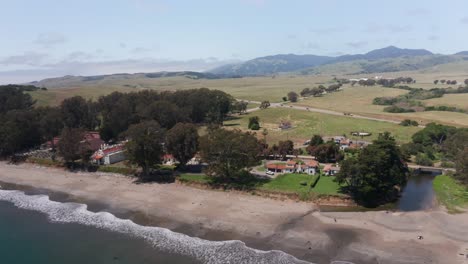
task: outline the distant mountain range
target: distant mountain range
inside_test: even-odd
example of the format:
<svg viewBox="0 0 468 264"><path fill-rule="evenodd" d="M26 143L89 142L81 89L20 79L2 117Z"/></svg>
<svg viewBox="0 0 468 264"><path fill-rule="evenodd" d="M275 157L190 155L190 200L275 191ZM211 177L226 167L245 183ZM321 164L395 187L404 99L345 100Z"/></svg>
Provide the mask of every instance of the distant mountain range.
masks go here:
<svg viewBox="0 0 468 264"><path fill-rule="evenodd" d="M309 55L297 55L291 54L270 56L257 58L238 64L225 65L214 69L209 72L226 76L247 76L268 75L286 72L300 72L306 74L328 72L335 65L339 68L347 66L353 66L354 71L346 71L351 74L416 70L447 63L455 62L464 59L459 56L468 56L468 52L464 51L453 55L438 55L424 49L403 49L391 46L385 48L374 50L365 54L349 55L345 55L336 57ZM361 65L350 65L350 62L359 62Z"/></svg>
<svg viewBox="0 0 468 264"><path fill-rule="evenodd" d="M126 73L116 74L103 75L89 76L73 76L69 75L61 77L44 79L40 81L36 81L28 83L39 87L56 88L69 87L74 86L78 86L86 84L93 84L111 82L117 82L125 80L146 79L152 79L168 77L184 77L192 79L218 79L223 78L226 76L205 72L182 71L178 72L166 72L144 73L140 73L130 74Z"/></svg>
<svg viewBox="0 0 468 264"><path fill-rule="evenodd" d="M392 46L371 51L365 54L345 55L336 57L311 55L298 55L292 54L268 56L253 59L242 63L225 65L206 72L197 72L189 71L124 74L116 74L92 76L67 76L56 78L51 78L29 83L40 87L55 88L89 86L129 83L128 86L139 87L138 81L145 79L151 79L169 77L183 77L193 79L209 79L236 78L246 76L255 76L272 75L282 73L303 74L323 74L346 75L425 70L438 71L441 67L452 70L468 70L468 51L464 51L451 55L445 55L435 54L425 49L402 49Z"/></svg>

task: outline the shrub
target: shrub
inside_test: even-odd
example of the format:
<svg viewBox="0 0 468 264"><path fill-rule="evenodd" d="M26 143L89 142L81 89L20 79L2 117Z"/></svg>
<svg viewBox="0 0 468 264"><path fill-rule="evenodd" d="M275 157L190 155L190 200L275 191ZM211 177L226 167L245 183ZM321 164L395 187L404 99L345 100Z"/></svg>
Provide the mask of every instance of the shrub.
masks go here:
<svg viewBox="0 0 468 264"><path fill-rule="evenodd" d="M395 113L404 113L415 112L415 110L410 108L405 108L394 105L384 108L384 112Z"/></svg>
<svg viewBox="0 0 468 264"><path fill-rule="evenodd" d="M433 162L426 154L422 153L418 153L416 156L416 164L424 166L433 166Z"/></svg>
<svg viewBox="0 0 468 264"><path fill-rule="evenodd" d="M402 126L419 126L419 123L416 121L408 119L403 120L400 124Z"/></svg>

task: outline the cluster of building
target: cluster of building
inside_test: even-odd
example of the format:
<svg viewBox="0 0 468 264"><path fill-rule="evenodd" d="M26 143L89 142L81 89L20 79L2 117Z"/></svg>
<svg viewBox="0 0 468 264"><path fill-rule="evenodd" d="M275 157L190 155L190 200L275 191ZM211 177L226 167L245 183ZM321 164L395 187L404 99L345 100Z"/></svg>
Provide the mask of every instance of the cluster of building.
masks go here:
<svg viewBox="0 0 468 264"><path fill-rule="evenodd" d="M117 163L126 160L125 151L125 145L126 141L120 142L117 144L110 145L105 143L101 138L99 132L86 132L83 136L81 143L86 145L93 153L91 156L91 162L97 165L108 165ZM162 164L167 165L174 165L178 163L174 156L170 154L166 154L161 157ZM41 147L45 151L50 150L57 147L60 137L56 137L52 140L47 142ZM201 159L199 155L195 155L186 165L201 165Z"/></svg>
<svg viewBox="0 0 468 264"><path fill-rule="evenodd" d="M344 136L335 136L327 139L333 141L339 146L341 150L352 149L360 149L365 147L371 143L364 141L358 141L350 139Z"/></svg>
<svg viewBox="0 0 468 264"><path fill-rule="evenodd" d="M320 163L315 160L303 160L297 159L295 160L289 160L286 162L270 162L265 164L265 167L268 172L277 173L304 173L310 175L314 175L320 172ZM322 171L325 175L332 176L339 172L339 167L330 164L326 164L323 168Z"/></svg>

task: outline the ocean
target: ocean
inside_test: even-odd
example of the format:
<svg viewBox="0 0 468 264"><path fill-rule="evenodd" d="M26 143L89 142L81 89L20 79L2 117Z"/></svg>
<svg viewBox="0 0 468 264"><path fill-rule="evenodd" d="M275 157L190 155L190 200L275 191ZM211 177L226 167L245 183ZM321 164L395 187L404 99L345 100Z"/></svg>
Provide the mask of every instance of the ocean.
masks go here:
<svg viewBox="0 0 468 264"><path fill-rule="evenodd" d="M21 191L0 189L0 257L1 263L28 264L75 264L92 263L113 264L165 263L177 264L194 263L267 263L271 264L280 263L308 263L297 259L292 256L280 251L261 251L250 248L240 241L212 241L195 238L163 228L139 225L127 219L121 219L108 212L94 212L89 210L86 204L53 201L46 195L31 195Z"/></svg>

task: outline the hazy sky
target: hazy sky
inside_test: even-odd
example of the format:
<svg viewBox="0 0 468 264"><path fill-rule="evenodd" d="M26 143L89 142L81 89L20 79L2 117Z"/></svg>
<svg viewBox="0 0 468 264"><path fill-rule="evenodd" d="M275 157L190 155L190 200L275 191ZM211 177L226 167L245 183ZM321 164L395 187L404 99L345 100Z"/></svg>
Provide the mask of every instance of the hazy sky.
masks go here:
<svg viewBox="0 0 468 264"><path fill-rule="evenodd" d="M0 83L26 81L69 74L78 75L89 75L106 73L172 70L205 70L230 61L245 60L260 56L282 53L337 55L348 53L363 53L373 49L393 45L404 48L425 48L437 53L452 53L468 49L468 0L392 0L386 1L364 0L165 0L1 0L0 31Z"/></svg>

